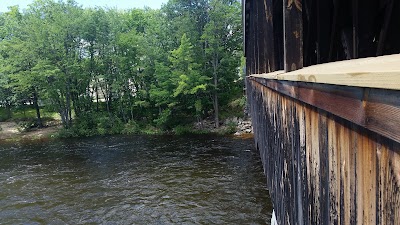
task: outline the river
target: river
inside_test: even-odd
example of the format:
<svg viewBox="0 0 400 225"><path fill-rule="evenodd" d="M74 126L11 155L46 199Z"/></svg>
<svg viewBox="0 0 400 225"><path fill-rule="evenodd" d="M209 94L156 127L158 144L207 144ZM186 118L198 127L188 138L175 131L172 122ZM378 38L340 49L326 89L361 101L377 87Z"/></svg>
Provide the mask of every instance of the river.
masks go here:
<svg viewBox="0 0 400 225"><path fill-rule="evenodd" d="M253 139L236 139L229 137L203 135L201 136L117 136L51 141L47 140L0 144L0 224L219 224L269 224L272 208L259 155L254 148Z"/></svg>

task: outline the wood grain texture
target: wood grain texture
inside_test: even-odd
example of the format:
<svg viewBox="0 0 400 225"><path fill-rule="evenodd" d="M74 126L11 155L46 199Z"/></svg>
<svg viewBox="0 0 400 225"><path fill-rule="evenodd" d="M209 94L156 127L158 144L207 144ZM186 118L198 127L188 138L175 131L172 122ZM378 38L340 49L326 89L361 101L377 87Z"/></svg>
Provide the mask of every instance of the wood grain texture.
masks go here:
<svg viewBox="0 0 400 225"><path fill-rule="evenodd" d="M307 82L314 83L329 84L349 86L375 88L398 90L400 90L400 54L391 55L359 59L328 63L311 66L301 69L286 73L283 71L276 71L272 73L250 75L256 77L261 77L266 79L270 79Z"/></svg>
<svg viewBox="0 0 400 225"><path fill-rule="evenodd" d="M302 0L285 0L283 1L284 35L284 70L287 72L297 70L303 68L303 27Z"/></svg>
<svg viewBox="0 0 400 225"><path fill-rule="evenodd" d="M276 71L275 49L274 43L275 43L273 20L274 15L273 6L273 0L262 0L262 6L261 6L263 18L262 17L263 23L263 27L264 35L262 36L263 40L264 51L265 57L265 61L264 59L265 66L264 68L266 72Z"/></svg>
<svg viewBox="0 0 400 225"><path fill-rule="evenodd" d="M244 40L244 51L246 58L246 69L248 74L262 73L266 73L281 69L283 69L283 13L283 5L282 1L274 0L258 0L248 1L242 0L243 8Z"/></svg>
<svg viewBox="0 0 400 225"><path fill-rule="evenodd" d="M400 143L356 124L350 121L301 101L275 90L280 85L268 85L255 79L247 79L247 94L251 109L251 113L255 134L255 141L262 159L269 189L279 224L400 224ZM386 95L382 92L369 91L367 96L362 93L339 90L336 94L349 97L362 97L369 96L369 101L374 101ZM283 86L285 93L298 93L296 89ZM385 104L397 104L399 99L385 99Z"/></svg>
<svg viewBox="0 0 400 225"><path fill-rule="evenodd" d="M273 80L256 77L249 77L249 79L256 81L264 86L290 97L318 108L345 119L395 141L400 142L400 91L377 89L371 89L355 87L329 85L310 83Z"/></svg>

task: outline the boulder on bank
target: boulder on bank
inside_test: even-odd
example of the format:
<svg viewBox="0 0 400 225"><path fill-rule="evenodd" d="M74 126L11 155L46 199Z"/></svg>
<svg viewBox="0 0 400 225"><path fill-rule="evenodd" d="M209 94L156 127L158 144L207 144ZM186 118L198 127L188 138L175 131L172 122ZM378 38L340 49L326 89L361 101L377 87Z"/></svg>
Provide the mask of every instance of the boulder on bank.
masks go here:
<svg viewBox="0 0 400 225"><path fill-rule="evenodd" d="M222 122L219 128L216 128L214 121L210 119L203 120L194 124L194 129L197 130L205 130L210 132L221 133L232 133L235 135L239 136L245 134L251 134L253 133L252 124L251 120L246 120L242 118L234 117L226 119Z"/></svg>

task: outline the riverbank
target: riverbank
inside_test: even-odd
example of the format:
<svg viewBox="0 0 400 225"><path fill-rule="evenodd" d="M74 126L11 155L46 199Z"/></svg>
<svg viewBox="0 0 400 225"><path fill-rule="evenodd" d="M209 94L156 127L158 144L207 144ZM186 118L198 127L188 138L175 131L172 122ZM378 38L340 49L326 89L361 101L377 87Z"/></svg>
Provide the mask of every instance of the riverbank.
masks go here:
<svg viewBox="0 0 400 225"><path fill-rule="evenodd" d="M251 120L237 117L233 117L225 120L223 122L218 128L215 128L215 124L213 120L204 120L200 122L194 124L192 129L196 131L201 131L203 130L210 133L225 134L234 134L235 136L250 135L253 133Z"/></svg>
<svg viewBox="0 0 400 225"><path fill-rule="evenodd" d="M171 131L158 131L154 134L159 134L170 133L180 135L191 133L212 133L226 135L232 134L237 137L243 138L247 138L252 137L252 126L251 121L240 118L235 117L227 119L221 124L219 128L215 128L215 123L211 120L204 120L198 123L188 126L177 127ZM18 123L14 122L0 122L0 141L10 141L29 140L33 140L49 138L54 138L59 137L60 131L62 131L62 126L58 123L53 123L46 126L42 128L32 128L27 131L23 131Z"/></svg>
<svg viewBox="0 0 400 225"><path fill-rule="evenodd" d="M42 128L35 128L31 129L28 131L22 131L19 125L15 122L0 122L0 140L4 141L23 140L33 140L53 137L58 133L61 128L61 126L57 124L53 124Z"/></svg>

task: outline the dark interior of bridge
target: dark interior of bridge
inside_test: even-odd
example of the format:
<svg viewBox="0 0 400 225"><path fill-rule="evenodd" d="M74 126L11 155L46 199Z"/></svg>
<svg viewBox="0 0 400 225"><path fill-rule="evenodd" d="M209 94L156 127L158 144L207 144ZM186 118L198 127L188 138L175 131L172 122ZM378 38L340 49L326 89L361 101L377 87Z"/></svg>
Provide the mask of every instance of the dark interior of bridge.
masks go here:
<svg viewBox="0 0 400 225"><path fill-rule="evenodd" d="M293 47L289 44L285 44L292 33L300 32L301 58L296 60L300 61L300 67L335 61L384 55L400 53L400 1L390 0L288 0L281 1L275 0L244 0L245 42L245 53L250 62L255 62L254 66L248 65L252 73L266 73L284 69L284 53L285 45L289 55ZM297 8L299 13L292 12L291 8ZM283 38L286 31L288 38Z"/></svg>

